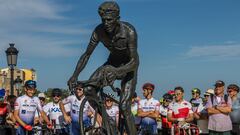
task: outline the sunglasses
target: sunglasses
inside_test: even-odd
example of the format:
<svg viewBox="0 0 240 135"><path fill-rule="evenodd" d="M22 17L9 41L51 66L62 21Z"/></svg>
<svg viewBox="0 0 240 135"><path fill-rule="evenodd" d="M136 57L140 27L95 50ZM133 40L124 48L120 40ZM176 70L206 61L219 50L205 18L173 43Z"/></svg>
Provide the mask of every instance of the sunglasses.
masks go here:
<svg viewBox="0 0 240 135"><path fill-rule="evenodd" d="M232 93L234 91L232 90L228 90L227 93Z"/></svg>
<svg viewBox="0 0 240 135"><path fill-rule="evenodd" d="M41 97L39 97L40 100L45 101L45 98Z"/></svg>
<svg viewBox="0 0 240 135"><path fill-rule="evenodd" d="M112 100L108 99L104 101L108 102L112 102Z"/></svg>
<svg viewBox="0 0 240 135"><path fill-rule="evenodd" d="M60 97L60 95L54 95L51 97Z"/></svg>
<svg viewBox="0 0 240 135"><path fill-rule="evenodd" d="M204 97L209 97L209 95L204 95Z"/></svg>
<svg viewBox="0 0 240 135"><path fill-rule="evenodd" d="M173 100L167 99L162 100L165 102L171 102Z"/></svg>
<svg viewBox="0 0 240 135"><path fill-rule="evenodd" d="M176 96L178 96L182 94L183 93L175 93Z"/></svg>
<svg viewBox="0 0 240 135"><path fill-rule="evenodd" d="M198 94L196 92L192 92L192 95Z"/></svg>

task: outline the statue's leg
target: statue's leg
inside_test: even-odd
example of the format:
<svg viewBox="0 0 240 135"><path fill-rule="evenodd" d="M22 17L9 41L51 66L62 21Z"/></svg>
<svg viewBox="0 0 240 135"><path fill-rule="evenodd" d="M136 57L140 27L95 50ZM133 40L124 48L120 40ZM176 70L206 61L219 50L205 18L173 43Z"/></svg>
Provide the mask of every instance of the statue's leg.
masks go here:
<svg viewBox="0 0 240 135"><path fill-rule="evenodd" d="M100 81L92 84L98 84L95 86L89 86L84 88L84 93L87 99L95 98L94 99L96 100L94 101L99 101L99 96L98 98L97 94L100 88L102 88L101 80L99 80L100 77L101 79L104 73L104 67L105 69L104 65L100 67L91 75L91 76L89 80L96 80ZM101 105L100 107L99 105L95 103L97 102L91 102L93 101L89 100L90 105L94 108L97 108L98 109L98 113L103 117L102 124L103 127L107 130L107 134L112 135L111 131L110 130L111 128L108 121L104 118L107 118L107 114L106 110L103 109Z"/></svg>
<svg viewBox="0 0 240 135"><path fill-rule="evenodd" d="M123 116L123 121L127 134L131 135L135 135L137 134L135 125L134 120L134 118L131 112L131 100L135 91L137 79L137 75L133 72L129 73L128 74L123 80L121 86L122 84L122 88L120 110Z"/></svg>
<svg viewBox="0 0 240 135"><path fill-rule="evenodd" d="M95 99L99 99L99 97L97 95L99 88L101 88L101 84L100 86L99 82L95 82L92 84L97 84L97 85L85 87L84 90L84 95L85 95L87 99L93 98ZM99 77L100 79L103 73L104 65L100 67L90 76L89 80L98 80ZM96 108L96 106L93 102L89 101L90 105L94 108Z"/></svg>

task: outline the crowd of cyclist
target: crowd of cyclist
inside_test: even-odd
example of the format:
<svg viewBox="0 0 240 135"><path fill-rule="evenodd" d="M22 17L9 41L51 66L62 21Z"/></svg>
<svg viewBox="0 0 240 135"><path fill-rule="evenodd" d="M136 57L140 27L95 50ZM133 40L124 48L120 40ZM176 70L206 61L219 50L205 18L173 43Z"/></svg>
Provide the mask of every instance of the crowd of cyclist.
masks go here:
<svg viewBox="0 0 240 135"><path fill-rule="evenodd" d="M181 132L176 132L173 129L189 124L190 125L192 134L229 135L231 134L236 135L240 133L240 100L238 96L239 88L236 84L230 84L227 88L227 94L224 94L224 89L225 83L219 79L215 84L215 88L206 90L203 95L205 97L201 97L202 91L197 88L192 88L192 99L188 101L184 99L184 94L185 90L180 86L176 87L172 90L167 91L160 100L154 98L154 84L146 83L142 86L143 100L135 93L132 99L131 111L134 118L136 127L140 135L150 134L153 135L162 134L164 135L177 134L181 135ZM19 135L44 134L44 128L52 130L54 134L65 135L79 135L79 113L81 102L85 98L82 86L76 86L74 94L62 100L62 91L58 88L53 88L51 96L53 102L45 103L46 96L42 93L38 94L38 97L34 96L37 86L36 82L32 80L26 81L24 86L25 90L25 94L19 97L6 94L4 89L0 90L0 134L15 134ZM104 102L109 116L109 121L118 125L119 109L112 98L106 97ZM83 121L85 127L90 127L94 116L94 110L88 102L84 106L84 114ZM98 126L101 126L101 117L97 116Z"/></svg>

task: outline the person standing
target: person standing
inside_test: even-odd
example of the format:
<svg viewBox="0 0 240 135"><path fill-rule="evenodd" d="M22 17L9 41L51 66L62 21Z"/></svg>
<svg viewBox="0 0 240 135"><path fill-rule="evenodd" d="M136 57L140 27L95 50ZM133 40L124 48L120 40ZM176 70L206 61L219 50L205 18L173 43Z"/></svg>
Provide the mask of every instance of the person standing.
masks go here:
<svg viewBox="0 0 240 135"><path fill-rule="evenodd" d="M79 135L80 133L79 117L79 113L80 107L82 102L85 97L83 90L83 89L80 85L75 88L75 95L73 95L69 96L61 101L60 102L59 104L61 111L63 114L64 119L67 124L71 124L70 130L70 134L73 135ZM92 107L90 106L89 102L85 102L87 103L84 106L84 111L83 116L84 114L83 120L84 126L87 127L91 126L91 117L89 113L90 112L94 113L94 111ZM64 105L69 104L70 102L70 109L71 107L70 116L68 115L64 106Z"/></svg>
<svg viewBox="0 0 240 135"><path fill-rule="evenodd" d="M207 111L209 115L208 130L209 128L209 135L228 135L232 134L230 132L232 129L232 124L229 113L231 112L232 107L232 103L231 98L226 95L224 95L224 88L225 84L223 81L219 80L217 82L216 80L215 86L214 95L209 97L208 101L206 105Z"/></svg>
<svg viewBox="0 0 240 135"><path fill-rule="evenodd" d="M175 101L174 101L169 104L167 117L169 121L173 122L174 123L178 123L178 125L182 125L186 123L186 122L188 123L193 121L193 114L192 107L190 103L184 99L184 89L180 86L179 86L174 89L175 93Z"/></svg>
<svg viewBox="0 0 240 135"><path fill-rule="evenodd" d="M172 127L172 122L169 122L167 118L168 107L169 105L173 100L173 96L170 94L167 93L163 95L163 102L160 106L159 113L160 113L160 117L162 122L162 134L165 135L170 135L170 131Z"/></svg>
<svg viewBox="0 0 240 135"><path fill-rule="evenodd" d="M155 87L153 84L149 83L145 83L142 88L143 90L143 97L144 95L145 99L140 100L138 108L138 116L142 119L140 124L140 128L142 132L139 134L143 135L146 134L145 131L149 133L149 131L151 135L156 135L157 133L157 120L156 120L159 116L159 109L160 105L159 101L154 98L153 97L153 92Z"/></svg>
<svg viewBox="0 0 240 135"><path fill-rule="evenodd" d="M59 135L67 135L66 129L65 128L63 115L60 108L59 103L61 99L62 93L61 89L57 88L54 88L52 91L51 97L52 95L53 102L50 102L43 107L44 112L46 113L49 118L51 123L53 126L54 133L58 134Z"/></svg>
<svg viewBox="0 0 240 135"><path fill-rule="evenodd" d="M18 124L20 125L17 130L17 135L24 135L28 132L29 135L33 134L32 133L32 127L34 123L35 112L38 110L41 115L41 116L43 119L47 124L48 128L52 128L52 126L48 118L42 108L39 98L34 96L34 95L36 91L36 81L31 80L27 80L25 83L24 87L25 89L25 95L21 96L17 98L14 107L14 116Z"/></svg>
<svg viewBox="0 0 240 135"><path fill-rule="evenodd" d="M232 103L232 113L231 111L230 116L232 123L233 127L232 132L231 130L232 135L236 135L240 134L240 97L238 97L239 90L239 86L235 84L230 84L229 86L228 84L227 91L228 95L231 97Z"/></svg>

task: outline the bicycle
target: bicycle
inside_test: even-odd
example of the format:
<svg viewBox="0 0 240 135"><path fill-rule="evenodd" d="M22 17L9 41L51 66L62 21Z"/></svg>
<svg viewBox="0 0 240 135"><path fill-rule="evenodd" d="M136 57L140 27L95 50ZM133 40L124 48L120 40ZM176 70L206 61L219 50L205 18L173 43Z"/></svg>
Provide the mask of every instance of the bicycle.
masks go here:
<svg viewBox="0 0 240 135"><path fill-rule="evenodd" d="M186 123L182 125L174 124L171 129L171 135L199 135L200 133L199 134L199 129L197 125L190 123Z"/></svg>
<svg viewBox="0 0 240 135"><path fill-rule="evenodd" d="M47 125L41 125L40 127L42 128L34 127L33 127L31 131L26 131L26 135L34 135L32 134L36 135L40 134L41 135L55 135L52 130L47 127Z"/></svg>
<svg viewBox="0 0 240 135"><path fill-rule="evenodd" d="M88 99L86 98L83 99L81 104L80 106L79 115L80 133L82 135L88 135L86 134L95 135L106 135L123 134L123 126L121 121L122 117L120 117L122 113L121 114L121 110L119 110L119 123L118 125L114 125L114 124L109 122L108 115L106 111L106 109L104 105L104 98L107 97L114 101L116 104L120 105L119 101L113 98L104 92L105 88L103 87L99 89L98 98L100 99L97 99L89 97ZM94 103L96 108L92 108L95 110L93 117L93 120L91 124L91 126L86 127L85 125L84 127L83 115L85 103L90 102ZM80 85L78 84L82 85L83 88L91 85L92 87L92 83L96 81L93 80L88 80L84 81L78 81L77 84ZM106 86L110 86L110 87L113 92L117 92L118 95L121 99L120 89L113 86L113 84L108 85ZM97 120L98 114L101 114L102 122L100 126L98 125ZM113 127L119 127L119 130L116 128Z"/></svg>

